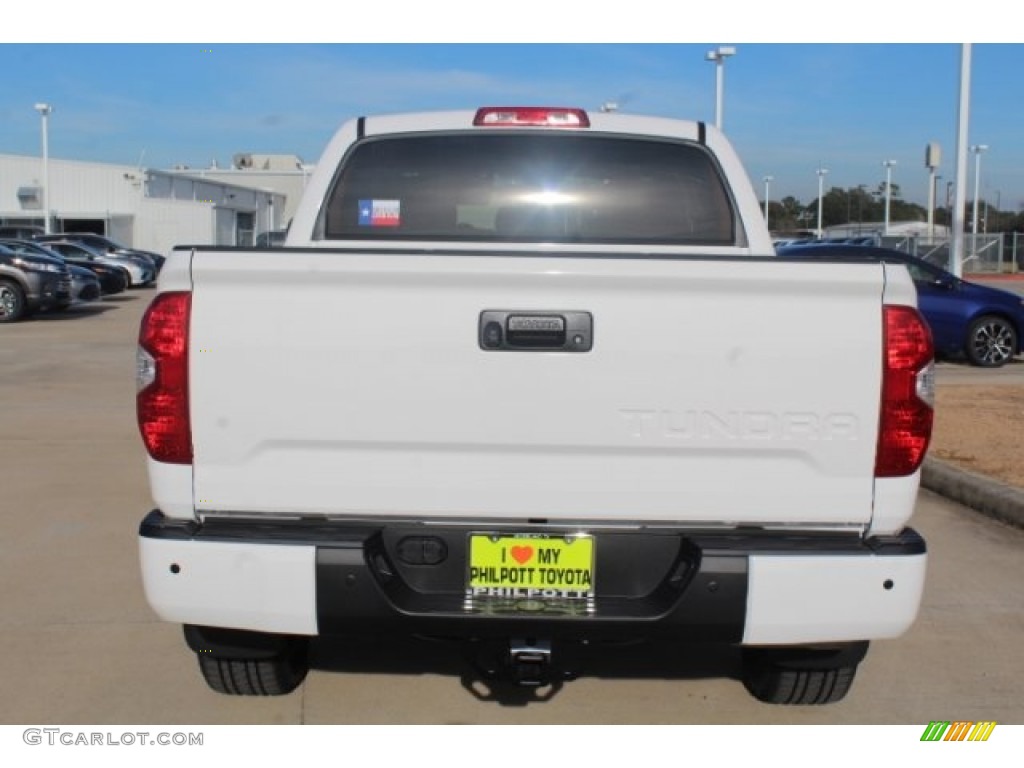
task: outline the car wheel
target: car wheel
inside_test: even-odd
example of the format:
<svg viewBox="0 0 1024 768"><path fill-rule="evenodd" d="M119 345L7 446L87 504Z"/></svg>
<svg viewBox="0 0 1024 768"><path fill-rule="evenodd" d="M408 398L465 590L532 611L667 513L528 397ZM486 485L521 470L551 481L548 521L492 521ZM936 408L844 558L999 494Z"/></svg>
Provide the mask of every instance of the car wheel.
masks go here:
<svg viewBox="0 0 1024 768"><path fill-rule="evenodd" d="M264 696L288 694L300 685L306 676L308 669L305 643L295 643L288 651L268 658L251 659L224 658L203 652L196 653L203 678L210 688L220 693L231 695Z"/></svg>
<svg viewBox="0 0 1024 768"><path fill-rule="evenodd" d="M18 284L9 280L0 280L0 323L17 321L26 315L26 301L24 293Z"/></svg>
<svg viewBox="0 0 1024 768"><path fill-rule="evenodd" d="M756 699L768 703L788 705L820 705L837 702L844 698L850 689L859 663L865 654L868 644L864 642L829 650L813 650L797 648L744 648L742 677L745 687Z"/></svg>
<svg viewBox="0 0 1024 768"><path fill-rule="evenodd" d="M989 315L979 318L972 322L968 331L965 348L968 359L973 365L984 367L999 367L1010 361L1017 351L1017 334L1012 324L1004 318Z"/></svg>

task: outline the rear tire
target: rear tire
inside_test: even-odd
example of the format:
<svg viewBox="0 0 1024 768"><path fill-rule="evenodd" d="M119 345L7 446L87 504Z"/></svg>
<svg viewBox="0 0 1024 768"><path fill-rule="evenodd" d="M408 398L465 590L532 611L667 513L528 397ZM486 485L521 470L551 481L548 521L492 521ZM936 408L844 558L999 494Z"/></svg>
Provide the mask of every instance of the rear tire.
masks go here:
<svg viewBox="0 0 1024 768"><path fill-rule="evenodd" d="M261 696L285 695L292 692L303 682L308 670L305 643L298 644L288 652L268 659L235 659L221 658L202 652L197 653L201 673L211 689L220 693L230 695Z"/></svg>
<svg viewBox="0 0 1024 768"><path fill-rule="evenodd" d="M231 695L262 696L289 694L303 682L308 670L308 637L189 625L184 625L185 640L197 657L201 673L208 686L219 693Z"/></svg>
<svg viewBox="0 0 1024 768"><path fill-rule="evenodd" d="M767 703L787 705L821 705L841 701L850 690L859 663L868 648L865 641L836 649L772 648L743 648L743 681L746 688L756 699Z"/></svg>

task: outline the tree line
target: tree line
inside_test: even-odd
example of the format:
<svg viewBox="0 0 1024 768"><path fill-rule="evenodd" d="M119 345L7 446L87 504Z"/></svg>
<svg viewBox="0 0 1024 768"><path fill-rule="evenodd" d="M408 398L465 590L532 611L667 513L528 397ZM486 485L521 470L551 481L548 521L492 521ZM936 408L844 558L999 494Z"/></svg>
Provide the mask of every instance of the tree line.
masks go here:
<svg viewBox="0 0 1024 768"><path fill-rule="evenodd" d="M822 227L863 223L882 223L885 218L885 183L881 182L875 189L869 189L866 184L848 188L831 187L822 197ZM769 202L769 223L772 231L791 231L817 228L818 198L806 206L792 195ZM1024 212L1000 211L983 199L979 199L979 232L1024 232ZM890 198L890 222L927 221L927 208L902 199L899 185L893 183ZM935 225L951 226L951 209L937 199L934 217ZM967 201L965 208L965 226L969 231L972 227L973 201Z"/></svg>

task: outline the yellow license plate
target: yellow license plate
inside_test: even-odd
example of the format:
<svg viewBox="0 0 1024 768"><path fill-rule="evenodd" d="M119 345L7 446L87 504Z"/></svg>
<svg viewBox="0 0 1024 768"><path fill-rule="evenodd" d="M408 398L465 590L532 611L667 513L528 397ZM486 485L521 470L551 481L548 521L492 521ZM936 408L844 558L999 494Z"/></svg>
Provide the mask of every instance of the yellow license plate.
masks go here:
<svg viewBox="0 0 1024 768"><path fill-rule="evenodd" d="M594 563L595 543L593 537L586 535L563 536L471 534L469 542L469 557L467 579L468 592L475 597L589 598L594 595Z"/></svg>

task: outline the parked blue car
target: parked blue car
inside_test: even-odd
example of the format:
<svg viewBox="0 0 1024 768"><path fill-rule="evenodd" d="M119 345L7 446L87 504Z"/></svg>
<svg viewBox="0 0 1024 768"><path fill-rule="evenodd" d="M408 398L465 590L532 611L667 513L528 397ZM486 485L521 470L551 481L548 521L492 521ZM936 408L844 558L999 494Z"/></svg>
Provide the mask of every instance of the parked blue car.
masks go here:
<svg viewBox="0 0 1024 768"><path fill-rule="evenodd" d="M976 366L998 367L1010 362L1014 356L1024 351L1024 298L1014 293L967 282L940 268L921 259L902 252L884 248L833 244L812 243L802 245L789 245L777 248L777 256L789 260L849 261L902 264L906 265L917 288L919 307L931 329L937 354L945 357L964 358Z"/></svg>

